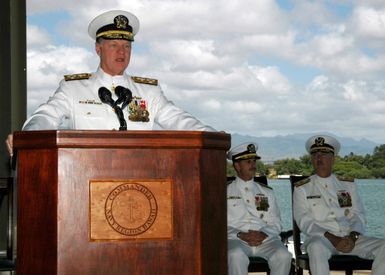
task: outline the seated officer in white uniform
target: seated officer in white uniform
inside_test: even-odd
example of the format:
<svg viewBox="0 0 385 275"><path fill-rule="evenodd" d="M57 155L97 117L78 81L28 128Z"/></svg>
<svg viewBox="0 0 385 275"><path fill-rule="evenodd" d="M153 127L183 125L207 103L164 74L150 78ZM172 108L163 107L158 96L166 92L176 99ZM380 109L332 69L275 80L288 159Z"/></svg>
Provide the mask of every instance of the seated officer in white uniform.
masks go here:
<svg viewBox="0 0 385 275"><path fill-rule="evenodd" d="M90 129L97 130L119 130L123 123L127 130L152 130L156 124L162 129L181 130L215 131L212 127L205 125L188 113L177 107L165 97L159 85L157 80L132 76L124 73L130 61L131 51L131 44L139 28L139 22L136 16L126 11L115 10L106 12L98 16L89 24L88 31L89 35L96 41L95 46L96 52L100 58L100 64L96 72L91 74L85 73L65 76L55 93L45 104L41 105L23 125L23 130L71 129L84 130ZM99 94L101 87L104 92L111 93L111 97L107 97L109 104L102 101ZM119 89L129 91L130 97L120 97L114 92ZM12 154L12 134L7 140L8 149Z"/></svg>
<svg viewBox="0 0 385 275"><path fill-rule="evenodd" d="M311 275L325 275L330 274L328 260L332 255L341 254L350 254L373 260L372 274L379 275L385 275L385 240L364 235L366 223L364 208L358 195L356 186L354 182L344 181L339 180L332 172L334 157L340 149L340 144L335 138L324 135L318 135L310 138L306 143L306 149L311 155L312 164L315 170L315 174L297 183L293 195L293 205L294 217L300 229L307 237L304 243L303 247L309 256Z"/></svg>
<svg viewBox="0 0 385 275"><path fill-rule="evenodd" d="M249 142L242 144L231 149L228 153L228 159L233 161L233 165L236 171L237 175L236 179L228 185L227 189L228 245L228 257L229 275L248 275L249 256L256 256L265 258L268 262L271 271L270 275L285 275L289 274L290 270L292 255L283 243L279 235L282 229L279 209L272 188L253 180L256 172L256 160L261 158L256 154L257 144Z"/></svg>

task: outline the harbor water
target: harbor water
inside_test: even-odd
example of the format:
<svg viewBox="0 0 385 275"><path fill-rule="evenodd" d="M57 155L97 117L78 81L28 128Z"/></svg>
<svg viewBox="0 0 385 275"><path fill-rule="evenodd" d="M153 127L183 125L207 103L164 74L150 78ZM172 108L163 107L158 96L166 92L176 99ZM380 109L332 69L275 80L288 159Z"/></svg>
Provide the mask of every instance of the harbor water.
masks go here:
<svg viewBox="0 0 385 275"><path fill-rule="evenodd" d="M377 180L368 180L356 180L357 185L360 197L364 205L366 213L367 222L366 235L376 237L385 238L385 179ZM274 190L279 204L284 231L288 230L292 228L292 211L291 194L290 181L286 179L274 180L269 178L268 183Z"/></svg>

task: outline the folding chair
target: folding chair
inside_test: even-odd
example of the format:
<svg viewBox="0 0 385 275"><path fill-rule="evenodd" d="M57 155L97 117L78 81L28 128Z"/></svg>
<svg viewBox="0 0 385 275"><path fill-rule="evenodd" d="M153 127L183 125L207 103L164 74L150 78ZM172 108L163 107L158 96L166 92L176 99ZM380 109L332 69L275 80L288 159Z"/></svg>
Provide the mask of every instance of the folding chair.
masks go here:
<svg viewBox="0 0 385 275"><path fill-rule="evenodd" d="M7 209L7 226L6 231L7 231L6 235L7 241L6 240L7 245L6 250L5 257L0 257L0 271L9 271L13 273L16 269L16 265L15 260L13 256L13 230L14 226L13 219L13 180L12 176L7 178L0 178L0 208L3 204L4 199L7 199L7 201L4 205Z"/></svg>

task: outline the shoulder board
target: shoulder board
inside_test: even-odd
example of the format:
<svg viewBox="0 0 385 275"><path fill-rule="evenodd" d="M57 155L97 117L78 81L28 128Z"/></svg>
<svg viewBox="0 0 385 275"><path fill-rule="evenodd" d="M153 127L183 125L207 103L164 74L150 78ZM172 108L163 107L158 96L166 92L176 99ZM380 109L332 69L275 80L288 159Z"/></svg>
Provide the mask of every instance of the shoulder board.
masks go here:
<svg viewBox="0 0 385 275"><path fill-rule="evenodd" d="M157 86L158 84L158 80L156 79L146 78L142 77L132 76L131 78L134 82L142 84L146 84L153 85Z"/></svg>
<svg viewBox="0 0 385 275"><path fill-rule="evenodd" d="M337 179L340 181L350 182L354 182L354 178L350 177L345 177L337 176Z"/></svg>
<svg viewBox="0 0 385 275"><path fill-rule="evenodd" d="M263 183L257 181L253 181L255 182L263 187L265 187L269 189L273 190L273 188Z"/></svg>
<svg viewBox="0 0 385 275"><path fill-rule="evenodd" d="M66 81L79 80L88 79L93 75L90 73L80 73L78 74L64 75L65 82Z"/></svg>
<svg viewBox="0 0 385 275"><path fill-rule="evenodd" d="M305 178L295 183L294 186L297 187L301 186L311 181L310 177L306 177L308 178Z"/></svg>

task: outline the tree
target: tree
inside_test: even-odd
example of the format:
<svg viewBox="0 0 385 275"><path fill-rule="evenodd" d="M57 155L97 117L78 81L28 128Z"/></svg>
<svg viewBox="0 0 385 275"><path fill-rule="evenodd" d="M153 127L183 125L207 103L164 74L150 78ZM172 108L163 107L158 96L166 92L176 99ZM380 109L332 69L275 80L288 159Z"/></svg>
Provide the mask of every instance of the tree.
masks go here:
<svg viewBox="0 0 385 275"><path fill-rule="evenodd" d="M351 178L385 178L385 144L374 148L373 155L368 154L364 156L356 155L352 152L344 157L336 156L335 160L334 171L336 175ZM313 173L313 169L310 155L306 154L298 159L284 159L275 161L273 164L264 164L260 161L257 161L257 173L264 175L269 175L270 170L270 176L299 174L304 175L310 175ZM236 175L235 171L231 163L228 163L227 168L228 175L232 176Z"/></svg>
<svg viewBox="0 0 385 275"><path fill-rule="evenodd" d="M345 161L339 160L341 161L336 161L334 165L334 173L338 176L340 176L346 178L353 178L351 179L358 178L371 178L372 174L370 170L366 167L362 165L357 162L351 161Z"/></svg>
<svg viewBox="0 0 385 275"><path fill-rule="evenodd" d="M282 160L279 160L274 162L274 167L278 175L286 175L297 174L301 174L304 165L303 164L300 160L294 159L286 159Z"/></svg>

